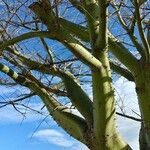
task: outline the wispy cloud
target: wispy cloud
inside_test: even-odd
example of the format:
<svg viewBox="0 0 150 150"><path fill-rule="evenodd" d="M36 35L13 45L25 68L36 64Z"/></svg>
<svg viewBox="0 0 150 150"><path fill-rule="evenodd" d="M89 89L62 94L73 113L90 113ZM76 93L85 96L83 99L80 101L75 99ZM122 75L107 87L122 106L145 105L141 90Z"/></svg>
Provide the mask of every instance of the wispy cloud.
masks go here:
<svg viewBox="0 0 150 150"><path fill-rule="evenodd" d="M71 150L89 150L86 146L80 143L78 144L77 145L72 147Z"/></svg>
<svg viewBox="0 0 150 150"><path fill-rule="evenodd" d="M138 150L139 148L138 140L139 136L140 123L135 121L129 120L131 119L127 119L120 117L117 118L118 124L118 129L123 137L129 144L134 150Z"/></svg>
<svg viewBox="0 0 150 150"><path fill-rule="evenodd" d="M116 98L117 98L119 103L122 103L123 101L123 106L125 110L125 112L129 115L133 115L131 116L139 117L133 112L139 113L139 111L137 97L135 90L135 84L132 82L127 81L127 80L122 77L121 77L114 83L116 91ZM140 123L132 120L121 117L117 117L117 120L118 128L121 133L126 140L132 148L137 150L139 149L138 140L139 135ZM119 108L118 109L119 111Z"/></svg>
<svg viewBox="0 0 150 150"><path fill-rule="evenodd" d="M48 113L45 108L41 110L41 109L43 106L44 105L38 97L34 97L30 102L28 101L29 99L25 101L20 103L21 104L23 104L28 107L31 108L36 111L34 111L31 110L24 107L20 105L17 105L16 104L15 108L12 106L14 105L10 105L0 108L0 124L12 124L24 122L31 122L43 120L44 117L48 115ZM20 89L20 86L15 86L14 88L10 87L0 86L0 101L3 102L17 99L19 95L27 93L29 93L29 89L22 87ZM41 112L45 115L42 115L37 112L35 112L38 111ZM24 113L24 115L18 112L21 111L20 112ZM18 110L15 109L16 107L17 109ZM53 120L52 122L54 122Z"/></svg>
<svg viewBox="0 0 150 150"><path fill-rule="evenodd" d="M26 114L23 115L17 111L15 110L13 106L7 106L5 107L0 109L0 124L12 124L21 123L23 120L23 123L38 121L43 120L48 114L46 110L44 110L42 111L44 115L42 115L38 113L33 111L27 110L23 107L19 107L19 109L18 110ZM43 105L42 103L33 103L28 106L35 110L41 110L41 109ZM53 120L52 121L51 117L48 117L48 119L53 125L55 124Z"/></svg>
<svg viewBox="0 0 150 150"><path fill-rule="evenodd" d="M76 150L74 149L78 147L77 146L75 140L72 139L65 134L60 132L60 131L52 129L43 129L45 130L36 131L38 132L34 133L33 137L43 142L49 143L52 144L59 146L65 147L67 148L71 148L72 146L73 150Z"/></svg>
<svg viewBox="0 0 150 150"><path fill-rule="evenodd" d="M43 129L45 130L41 130L34 133L33 138L34 138L43 142L53 144L59 146L64 147L69 150L89 150L86 146L70 137L64 133L60 132L59 129L55 130L56 129Z"/></svg>

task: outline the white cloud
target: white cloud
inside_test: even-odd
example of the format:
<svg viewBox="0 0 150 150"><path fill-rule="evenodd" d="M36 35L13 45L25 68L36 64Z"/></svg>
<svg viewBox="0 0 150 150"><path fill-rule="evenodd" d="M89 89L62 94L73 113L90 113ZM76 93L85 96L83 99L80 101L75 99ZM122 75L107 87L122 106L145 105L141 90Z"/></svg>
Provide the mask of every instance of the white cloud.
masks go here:
<svg viewBox="0 0 150 150"><path fill-rule="evenodd" d="M33 136L33 137L37 138L42 141L45 142L46 142L57 145L64 147L72 147L74 145L74 141L66 138L66 136L62 133L56 130L52 129L44 129L46 130L41 130L36 132Z"/></svg>
<svg viewBox="0 0 150 150"><path fill-rule="evenodd" d="M90 150L83 144L79 143L79 144L71 148L71 150Z"/></svg>
<svg viewBox="0 0 150 150"><path fill-rule="evenodd" d="M138 150L139 149L138 138L139 138L138 135L139 135L140 123L135 121L129 120L131 119L127 119L120 117L116 118L119 120L117 120L118 122L118 128L120 132L123 137L129 144L134 150Z"/></svg>
<svg viewBox="0 0 150 150"><path fill-rule="evenodd" d="M70 109L70 111L71 113L81 117L82 118L83 118L82 114L75 108L74 108ZM65 105L69 108L73 107L72 106L72 103L68 103Z"/></svg>
<svg viewBox="0 0 150 150"><path fill-rule="evenodd" d="M139 111L137 97L135 90L135 84L132 82L127 81L127 80L122 77L118 79L114 84L116 91L116 96L121 106L122 100L124 104L124 106L123 104L126 113L129 115L136 117L138 117L133 111L133 110L137 113L139 114ZM123 136L129 144L134 150L138 150L139 148L138 139L139 135L140 123L132 120L121 117L117 117L117 122L119 131L120 131ZM119 108L116 109L119 111Z"/></svg>
<svg viewBox="0 0 150 150"><path fill-rule="evenodd" d="M64 147L67 149L68 148L70 150L89 150L86 146L75 140L64 133L60 132L58 128L57 130L51 129L45 129L38 131L34 133L33 137L43 142L49 143L52 144L59 146Z"/></svg>

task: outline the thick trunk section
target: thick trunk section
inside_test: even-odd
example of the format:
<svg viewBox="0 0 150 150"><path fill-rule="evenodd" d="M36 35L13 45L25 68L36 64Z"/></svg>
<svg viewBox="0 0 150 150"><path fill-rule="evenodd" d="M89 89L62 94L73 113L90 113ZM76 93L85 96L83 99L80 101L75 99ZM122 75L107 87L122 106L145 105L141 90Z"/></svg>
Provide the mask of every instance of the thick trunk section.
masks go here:
<svg viewBox="0 0 150 150"><path fill-rule="evenodd" d="M141 111L141 115L143 122L141 124L141 128L139 136L140 150L150 150L150 64L146 64L141 62L139 62L139 70L137 72L135 76L136 90L138 98L140 113Z"/></svg>
<svg viewBox="0 0 150 150"><path fill-rule="evenodd" d="M89 149L91 150L129 150L130 148L126 143L119 135L116 128L116 122L115 113L116 115L115 106L114 91L112 87L112 82L111 75L110 66L107 54L107 52L102 51L104 52L99 52L99 58L101 61L103 66L102 66L101 70L93 70L92 74L93 84L93 116L94 121L93 128L93 139L94 143L92 148Z"/></svg>
<svg viewBox="0 0 150 150"><path fill-rule="evenodd" d="M92 144L92 142L88 145L87 145L90 150L132 150L129 145L126 144L121 138L122 137L118 137L114 140L114 144L113 145L107 144L107 146L105 146L103 145L105 147L101 147L103 146L101 145L98 145L96 141L95 140Z"/></svg>
<svg viewBox="0 0 150 150"><path fill-rule="evenodd" d="M141 127L139 135L139 144L140 150L149 150L150 149L149 145L150 145L149 141L150 142L149 140L147 140L145 131L143 123L141 123Z"/></svg>

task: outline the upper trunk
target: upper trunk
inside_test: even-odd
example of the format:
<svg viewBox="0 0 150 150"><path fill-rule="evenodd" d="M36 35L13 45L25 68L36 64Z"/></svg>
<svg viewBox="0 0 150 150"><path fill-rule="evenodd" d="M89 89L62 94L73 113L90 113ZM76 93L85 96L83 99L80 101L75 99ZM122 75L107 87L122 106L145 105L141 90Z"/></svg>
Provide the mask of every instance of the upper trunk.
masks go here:
<svg viewBox="0 0 150 150"><path fill-rule="evenodd" d="M135 75L135 79L136 89L137 94L139 103L139 107L141 114L142 119L143 121L141 127L139 140L140 144L140 149L143 150L150 150L150 64L144 63L141 60L139 63L139 68Z"/></svg>
<svg viewBox="0 0 150 150"><path fill-rule="evenodd" d="M94 148L91 150L111 150L118 149L116 150L130 149L129 147L122 139L119 135L116 129L115 106L114 91L112 87L112 82L111 75L110 66L107 53L106 51L103 51L99 53L99 58L101 61L103 66L102 66L101 70L94 70L92 71L93 91L93 112L94 126L93 124L94 132L94 143L95 141Z"/></svg>
<svg viewBox="0 0 150 150"><path fill-rule="evenodd" d="M145 131L144 126L143 122L142 124L141 122L141 127L139 135L139 144L140 150L149 150L150 149L149 144L150 141L148 140L147 140Z"/></svg>

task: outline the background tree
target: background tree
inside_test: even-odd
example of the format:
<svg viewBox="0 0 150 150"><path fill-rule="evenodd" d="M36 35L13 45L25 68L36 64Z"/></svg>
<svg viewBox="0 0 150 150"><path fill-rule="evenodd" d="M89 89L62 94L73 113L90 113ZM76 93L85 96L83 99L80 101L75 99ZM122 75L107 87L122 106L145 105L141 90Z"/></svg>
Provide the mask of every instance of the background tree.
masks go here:
<svg viewBox="0 0 150 150"><path fill-rule="evenodd" d="M116 104L112 82L112 71L135 83L141 115L141 119L136 120L141 121L140 142L140 150L150 150L150 88L150 41L149 37L150 33L150 28L149 13L150 7L148 2L135 0L131 1L84 0L80 1L75 0L61 1L56 0L52 1L46 0L40 0L35 2L31 0L16 1L9 1L1 0L1 12L0 29L1 37L0 46L1 58L0 69L4 74L1 75L1 84L14 86L19 84L28 88L31 92L14 101L6 101L2 103L2 107L10 104L14 106L27 98L35 95L39 96L50 114L61 127L69 134L86 145L91 150L102 150L106 149L113 150L126 150L131 148L118 133L116 126ZM74 114L71 107L67 107L66 102L71 103L82 115ZM88 92L85 91L85 86L91 86L92 94L92 98L89 97ZM137 119L130 116L118 113L119 114L132 119Z"/></svg>

